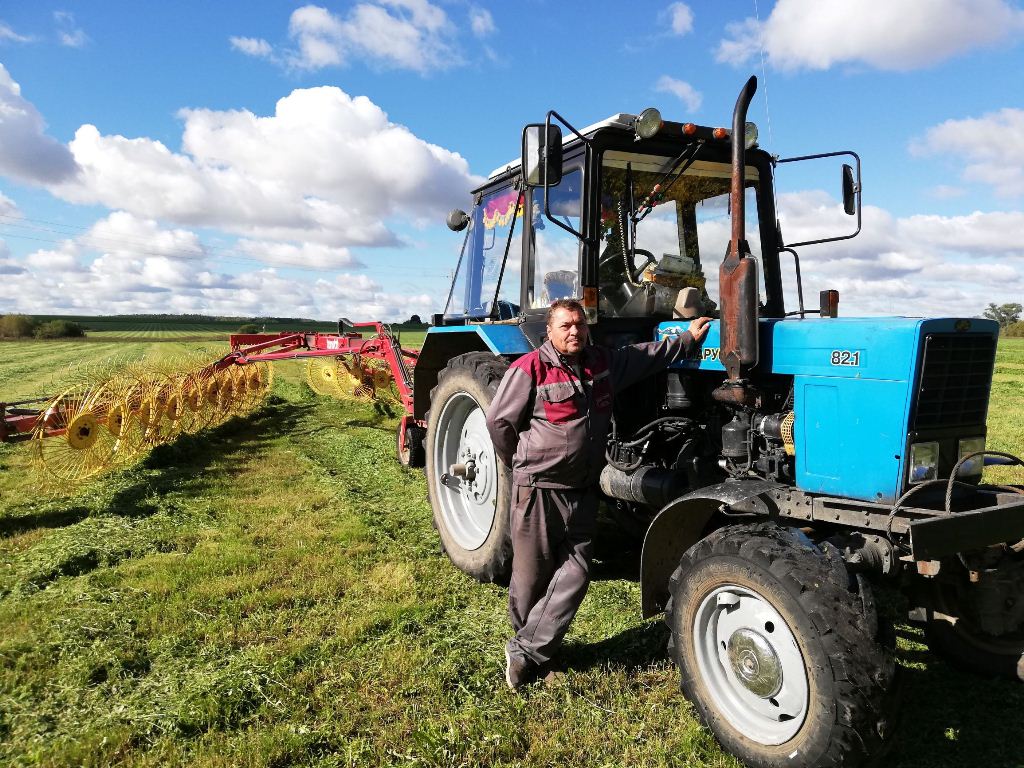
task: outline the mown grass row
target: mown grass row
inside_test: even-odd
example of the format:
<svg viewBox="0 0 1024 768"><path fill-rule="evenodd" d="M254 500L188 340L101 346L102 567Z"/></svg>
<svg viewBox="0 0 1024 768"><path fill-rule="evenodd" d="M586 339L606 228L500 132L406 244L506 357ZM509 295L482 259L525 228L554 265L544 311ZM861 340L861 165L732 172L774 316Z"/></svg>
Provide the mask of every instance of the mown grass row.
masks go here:
<svg viewBox="0 0 1024 768"><path fill-rule="evenodd" d="M439 555L421 473L401 469L393 459L395 421L366 404L318 400L306 389L298 364L279 365L274 397L260 413L158 450L140 467L81 488L69 499L37 497L17 446L0 446L0 764L27 765L623 766L737 766L696 722L665 656L666 629L640 620L635 551L606 530L600 540L595 582L566 642L567 678L517 698L504 689L502 645L509 632L503 589L469 581ZM929 655L915 629L901 626L900 659L907 675L906 717L887 765L903 766L1020 765L1024 694L1018 686L961 675ZM1012 410L1024 373L1024 346L1000 354L1001 375L1023 368L993 399L993 413ZM992 424L990 440L1020 443L1011 416Z"/></svg>

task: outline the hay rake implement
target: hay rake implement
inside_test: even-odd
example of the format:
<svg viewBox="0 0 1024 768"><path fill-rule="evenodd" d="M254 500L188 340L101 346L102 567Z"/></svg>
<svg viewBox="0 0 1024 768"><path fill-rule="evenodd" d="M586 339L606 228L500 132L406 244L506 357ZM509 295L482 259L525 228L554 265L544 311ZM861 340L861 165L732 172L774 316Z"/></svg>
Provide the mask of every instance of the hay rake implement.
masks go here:
<svg viewBox="0 0 1024 768"><path fill-rule="evenodd" d="M230 336L230 352L212 363L197 358L112 364L80 371L57 395L0 404L0 442L28 441L35 466L50 487L65 489L89 477L136 462L159 444L171 443L179 434L194 434L257 408L271 388L274 361L307 359L307 379L312 389L321 395L372 402L390 412L395 405L404 413L398 432L398 456L408 465L412 439L423 426L412 421L412 370L419 352L402 347L386 326L377 322L353 325L374 331L371 337L358 332L321 333L293 332L266 334L238 334Z"/></svg>

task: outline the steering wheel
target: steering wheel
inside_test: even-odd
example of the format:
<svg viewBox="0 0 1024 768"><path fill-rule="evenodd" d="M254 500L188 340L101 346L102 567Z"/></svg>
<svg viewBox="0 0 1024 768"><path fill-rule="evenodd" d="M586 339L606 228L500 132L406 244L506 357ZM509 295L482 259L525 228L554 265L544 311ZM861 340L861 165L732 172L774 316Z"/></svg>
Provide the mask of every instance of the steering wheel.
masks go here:
<svg viewBox="0 0 1024 768"><path fill-rule="evenodd" d="M631 277L634 283L638 281L646 268L657 261L655 256L649 251L644 249L634 248L632 256L630 259ZM645 258L644 262L638 269L635 264L635 256L641 255Z"/></svg>

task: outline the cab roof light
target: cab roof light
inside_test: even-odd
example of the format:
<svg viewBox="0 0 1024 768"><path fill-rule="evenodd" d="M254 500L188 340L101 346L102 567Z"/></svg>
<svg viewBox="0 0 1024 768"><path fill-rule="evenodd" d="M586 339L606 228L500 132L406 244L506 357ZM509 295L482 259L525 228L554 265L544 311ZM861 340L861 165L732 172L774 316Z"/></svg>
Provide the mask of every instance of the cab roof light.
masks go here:
<svg viewBox="0 0 1024 768"><path fill-rule="evenodd" d="M697 133L697 125L693 123L685 123L682 127L683 134L688 136L693 135Z"/></svg>
<svg viewBox="0 0 1024 768"><path fill-rule="evenodd" d="M725 128L721 127L717 127L713 129L712 134L713 138L719 140L723 140L729 138L729 130Z"/></svg>
<svg viewBox="0 0 1024 768"><path fill-rule="evenodd" d="M660 112L658 109L652 107L643 110L635 121L635 128L637 139L648 139L656 135L664 127L664 121Z"/></svg>

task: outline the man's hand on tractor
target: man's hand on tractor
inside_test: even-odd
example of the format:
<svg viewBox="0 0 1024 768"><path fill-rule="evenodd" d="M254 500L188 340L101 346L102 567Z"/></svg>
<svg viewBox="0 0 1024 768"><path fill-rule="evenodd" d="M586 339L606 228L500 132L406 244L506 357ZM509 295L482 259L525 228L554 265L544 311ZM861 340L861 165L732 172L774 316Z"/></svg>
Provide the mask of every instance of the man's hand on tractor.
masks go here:
<svg viewBox="0 0 1024 768"><path fill-rule="evenodd" d="M707 334L712 317L700 317L691 321L688 330L696 343L702 343Z"/></svg>

